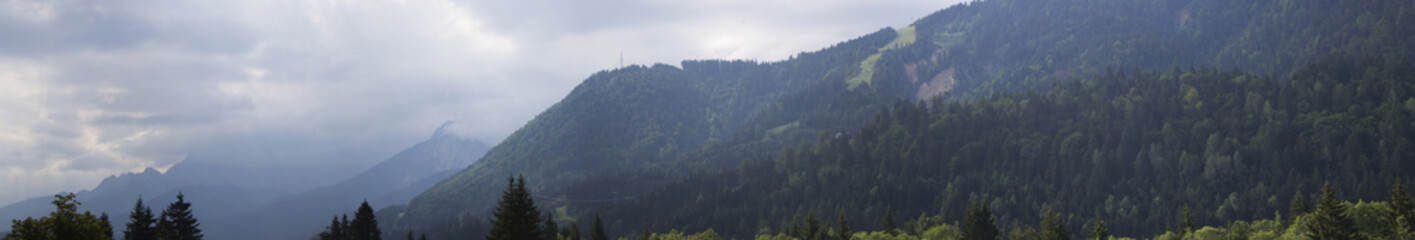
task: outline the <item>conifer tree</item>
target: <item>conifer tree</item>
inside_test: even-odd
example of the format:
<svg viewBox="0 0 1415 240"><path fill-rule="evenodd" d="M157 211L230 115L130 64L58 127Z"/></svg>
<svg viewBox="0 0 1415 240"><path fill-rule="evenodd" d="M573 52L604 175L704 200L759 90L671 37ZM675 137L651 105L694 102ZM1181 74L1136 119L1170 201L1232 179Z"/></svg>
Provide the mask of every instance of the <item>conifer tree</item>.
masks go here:
<svg viewBox="0 0 1415 240"><path fill-rule="evenodd" d="M555 221L553 216L551 213L547 213L544 220L545 220L544 225L542 230L544 235L543 239L548 240L556 240L558 235L559 227Z"/></svg>
<svg viewBox="0 0 1415 240"><path fill-rule="evenodd" d="M349 224L349 230L353 233L347 237L348 239L357 240L381 240L382 233L378 225L376 218L372 209L368 203L365 200L355 212L355 219Z"/></svg>
<svg viewBox="0 0 1415 240"><path fill-rule="evenodd" d="M993 220L992 215L987 206L980 202L971 202L965 212L965 216L963 222L959 225L963 240L990 240L997 239L1000 232Z"/></svg>
<svg viewBox="0 0 1415 240"><path fill-rule="evenodd" d="M1181 207L1178 225L1178 231L1182 233L1186 233L1195 230L1196 224L1195 217L1191 209L1187 204Z"/></svg>
<svg viewBox="0 0 1415 240"><path fill-rule="evenodd" d="M488 240L516 240L537 239L543 237L540 231L541 215L537 209L530 193L525 187L524 177L508 178L508 184L502 199L493 213L492 226L487 236Z"/></svg>
<svg viewBox="0 0 1415 240"><path fill-rule="evenodd" d="M1297 191L1294 195L1292 200L1290 204L1290 209L1288 214L1290 219L1289 222L1293 222L1293 220L1297 219L1301 215L1306 214L1310 212L1310 206L1305 199L1301 191Z"/></svg>
<svg viewBox="0 0 1415 240"><path fill-rule="evenodd" d="M1339 239L1344 240L1359 239L1353 220L1346 215L1346 208L1341 202L1329 182L1323 186L1323 192L1317 204L1317 208L1313 215L1313 220L1308 226L1308 231L1306 235L1309 239L1318 240L1335 240Z"/></svg>
<svg viewBox="0 0 1415 240"><path fill-rule="evenodd" d="M1108 230L1105 225L1105 223L1098 215L1093 223L1093 227L1091 232L1092 238L1099 240L1105 240L1109 238L1109 234Z"/></svg>
<svg viewBox="0 0 1415 240"><path fill-rule="evenodd" d="M1048 209L1045 213L1041 225L1042 240L1069 240L1070 236L1066 229L1066 225L1059 214L1052 209Z"/></svg>
<svg viewBox="0 0 1415 240"><path fill-rule="evenodd" d="M1401 239L1401 237L1415 235L1415 233L1410 232L1409 226L1415 226L1415 202L1406 190L1401 181L1397 179L1390 190L1388 204L1389 208L1383 217L1383 219L1389 226L1387 231L1391 239Z"/></svg>
<svg viewBox="0 0 1415 240"><path fill-rule="evenodd" d="M185 202L183 193L179 193L177 196L178 201L171 203L166 210L162 213L164 221L159 221L163 224L158 228L162 233L161 238L165 240L198 240L203 239L203 235L196 218L192 214L190 207L190 203Z"/></svg>
<svg viewBox="0 0 1415 240"><path fill-rule="evenodd" d="M599 214L596 214L594 218L593 223L591 235L591 240L610 240L606 233L603 226L602 220Z"/></svg>
<svg viewBox="0 0 1415 240"><path fill-rule="evenodd" d="M850 240L852 233L847 224L845 216L842 212L838 216L836 231L836 237L841 240Z"/></svg>
<svg viewBox="0 0 1415 240"><path fill-rule="evenodd" d="M327 231L320 234L320 240L345 240L347 239L344 234L343 225L339 220L338 216L332 217L331 225L326 227Z"/></svg>
<svg viewBox="0 0 1415 240"><path fill-rule="evenodd" d="M892 214L892 208L887 206L883 220L884 230L888 232L893 233L897 232L898 230L897 224L895 223L894 218Z"/></svg>
<svg viewBox="0 0 1415 240"><path fill-rule="evenodd" d="M126 224L126 228L124 231L124 240L157 240L156 221L151 211L150 207L144 206L140 196L132 212L130 214L130 222Z"/></svg>

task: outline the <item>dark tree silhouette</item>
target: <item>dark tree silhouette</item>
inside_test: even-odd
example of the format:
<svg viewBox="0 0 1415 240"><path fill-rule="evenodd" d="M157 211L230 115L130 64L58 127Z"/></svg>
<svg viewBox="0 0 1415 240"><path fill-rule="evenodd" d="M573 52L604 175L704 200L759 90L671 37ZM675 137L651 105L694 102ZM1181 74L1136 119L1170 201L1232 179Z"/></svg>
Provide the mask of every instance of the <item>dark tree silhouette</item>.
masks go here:
<svg viewBox="0 0 1415 240"><path fill-rule="evenodd" d="M1361 239L1357 232L1352 219L1347 216L1346 212L1346 208L1341 202L1329 182L1323 186L1322 194L1317 204L1317 209L1314 213L1312 221L1308 226L1307 238L1318 240L1332 240L1341 239L1346 240L1357 239Z"/></svg>
<svg viewBox="0 0 1415 240"><path fill-rule="evenodd" d="M157 240L157 222L149 207L144 205L140 196L130 214L130 222L126 224L126 228L124 231L124 240Z"/></svg>
<svg viewBox="0 0 1415 240"><path fill-rule="evenodd" d="M532 196L525 187L524 177L508 178L508 183L502 199L495 210L491 222L493 226L486 237L491 240L516 240L537 239L542 237L540 223L540 211L536 208Z"/></svg>
<svg viewBox="0 0 1415 240"><path fill-rule="evenodd" d="M168 207L162 214L162 221L159 221L159 238L166 240L198 240L203 239L203 235L196 218L192 215L191 204L185 201L182 192L177 195L178 201L171 203Z"/></svg>

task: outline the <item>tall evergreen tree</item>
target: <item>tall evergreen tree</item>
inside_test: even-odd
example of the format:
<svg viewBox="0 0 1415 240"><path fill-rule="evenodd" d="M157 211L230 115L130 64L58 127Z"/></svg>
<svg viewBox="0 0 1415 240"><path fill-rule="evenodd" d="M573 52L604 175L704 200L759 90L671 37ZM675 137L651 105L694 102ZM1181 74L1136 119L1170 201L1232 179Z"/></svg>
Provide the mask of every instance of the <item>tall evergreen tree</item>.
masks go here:
<svg viewBox="0 0 1415 240"><path fill-rule="evenodd" d="M1388 204L1389 208L1383 217L1383 219L1388 225L1387 233L1391 239L1401 239L1402 237L1415 235L1415 232L1410 232L1409 226L1415 226L1415 202L1406 190L1401 181L1398 178L1390 189Z"/></svg>
<svg viewBox="0 0 1415 240"><path fill-rule="evenodd" d="M158 227L162 233L162 239L167 240L199 240L204 238L197 219L192 214L190 203L185 202L183 193L179 193L177 196L178 201L171 203L166 210L162 213L164 221L160 221L163 225Z"/></svg>
<svg viewBox="0 0 1415 240"><path fill-rule="evenodd" d="M1194 230L1197 224L1192 210L1187 204L1181 207L1179 219L1178 224L1178 231L1182 233L1186 233Z"/></svg>
<svg viewBox="0 0 1415 240"><path fill-rule="evenodd" d="M548 240L556 240L558 235L559 227L551 213L546 213L544 225L542 230L544 235L543 239Z"/></svg>
<svg viewBox="0 0 1415 240"><path fill-rule="evenodd" d="M1104 221L1098 216L1097 216L1093 223L1093 227L1091 233L1093 239L1104 240L1109 239L1110 235Z"/></svg>
<svg viewBox="0 0 1415 240"><path fill-rule="evenodd" d="M376 218L372 209L368 203L365 200L356 211L355 214L355 218L350 224L349 229L353 233L347 238L354 240L381 240L382 233L378 225Z"/></svg>
<svg viewBox="0 0 1415 240"><path fill-rule="evenodd" d="M322 232L320 235L320 240L346 240L347 238L344 234L345 230L339 219L338 215L332 218L331 225L326 228L326 232Z"/></svg>
<svg viewBox="0 0 1415 240"><path fill-rule="evenodd" d="M883 224L884 230L895 234L898 230L897 224L895 223L894 218L892 212L892 208L887 206L886 209L885 214L883 217Z"/></svg>
<svg viewBox="0 0 1415 240"><path fill-rule="evenodd" d="M492 226L487 236L488 240L516 240L537 239L543 236L540 232L541 215L534 203L532 196L525 187L524 178L523 177L508 178L508 183L502 199L493 213Z"/></svg>
<svg viewBox="0 0 1415 240"><path fill-rule="evenodd" d="M124 231L124 240L157 240L156 221L150 207L144 206L141 197L139 197L132 212L130 214L130 222L126 224L126 228Z"/></svg>
<svg viewBox="0 0 1415 240"><path fill-rule="evenodd" d="M850 240L852 233L847 224L845 216L842 212L838 215L837 226L835 229L836 234L835 235L838 239L843 240Z"/></svg>
<svg viewBox="0 0 1415 240"><path fill-rule="evenodd" d="M1289 222L1291 222L1301 216L1301 215L1309 213L1311 210L1309 203L1305 199L1301 191L1297 191L1294 195L1290 204L1290 209L1288 214Z"/></svg>
<svg viewBox="0 0 1415 240"><path fill-rule="evenodd" d="M962 223L959 226L963 240L993 240L998 238L1000 232L993 220L992 214L987 206L980 202L971 202L965 212L965 216Z"/></svg>
<svg viewBox="0 0 1415 240"><path fill-rule="evenodd" d="M1308 226L1308 231L1306 235L1309 239L1320 240L1335 240L1339 239L1343 240L1360 239L1361 235L1358 235L1353 220L1346 215L1346 208L1341 202L1335 192L1330 183L1326 183L1323 187L1322 194L1317 204L1317 208L1313 215L1313 220Z"/></svg>
<svg viewBox="0 0 1415 240"><path fill-rule="evenodd" d="M603 225L602 220L599 214L596 214L593 221L593 226L591 234L591 240L609 240L608 236L604 229Z"/></svg>
<svg viewBox="0 0 1415 240"><path fill-rule="evenodd" d="M1061 218L1060 214L1054 211L1054 209L1048 209L1044 215L1041 224L1042 240L1070 240L1070 235L1066 229L1066 224Z"/></svg>

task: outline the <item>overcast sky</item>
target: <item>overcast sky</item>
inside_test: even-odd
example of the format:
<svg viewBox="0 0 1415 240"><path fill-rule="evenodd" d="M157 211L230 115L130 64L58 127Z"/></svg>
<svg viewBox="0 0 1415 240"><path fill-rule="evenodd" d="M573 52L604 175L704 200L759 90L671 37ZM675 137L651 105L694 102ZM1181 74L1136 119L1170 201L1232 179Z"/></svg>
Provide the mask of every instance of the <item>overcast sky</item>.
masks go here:
<svg viewBox="0 0 1415 240"><path fill-rule="evenodd" d="M57 0L0 0L0 206L31 197L92 188L105 176L152 167L164 170L188 156L271 167L340 165L350 169L366 167L424 139L445 121L457 121L460 134L494 144L555 102L592 72L618 67L621 53L625 64L677 63L684 59L753 59L774 62L803 51L812 51L889 26L898 28L960 0L704 0L615 0L569 1L521 0L451 1L153 0L83 1Z"/></svg>

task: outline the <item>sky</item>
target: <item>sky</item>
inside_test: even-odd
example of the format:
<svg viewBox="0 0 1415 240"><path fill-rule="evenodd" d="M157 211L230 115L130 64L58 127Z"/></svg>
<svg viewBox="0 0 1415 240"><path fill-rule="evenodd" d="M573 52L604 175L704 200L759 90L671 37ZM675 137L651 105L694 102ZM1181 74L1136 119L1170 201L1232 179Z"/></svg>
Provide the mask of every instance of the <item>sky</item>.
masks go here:
<svg viewBox="0 0 1415 240"><path fill-rule="evenodd" d="M711 0L456 1L350 0L0 0L0 205L58 192L91 189L107 176L151 168L164 170L187 158L262 167L330 167L353 174L429 137L443 122L454 121L459 135L495 144L555 102L591 73L630 64L678 63L686 59L742 59L778 61L804 51L813 51L887 27L901 27L962 0Z"/></svg>

